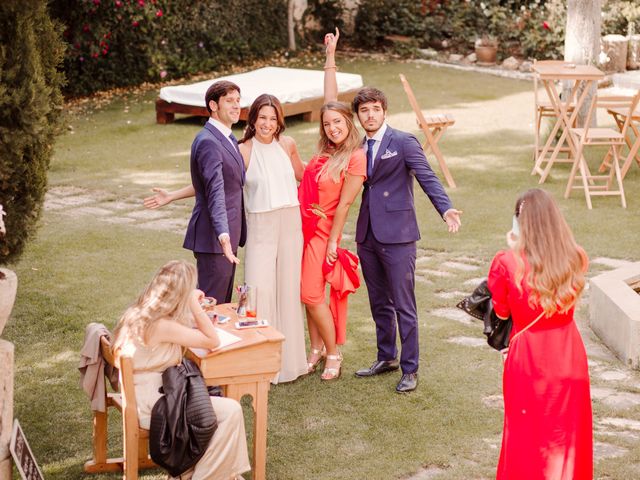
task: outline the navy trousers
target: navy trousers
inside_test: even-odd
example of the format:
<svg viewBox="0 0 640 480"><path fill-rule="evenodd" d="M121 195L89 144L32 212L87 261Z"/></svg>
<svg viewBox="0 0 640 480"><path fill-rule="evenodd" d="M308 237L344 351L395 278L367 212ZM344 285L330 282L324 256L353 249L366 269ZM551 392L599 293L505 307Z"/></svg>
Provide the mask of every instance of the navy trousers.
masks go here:
<svg viewBox="0 0 640 480"><path fill-rule="evenodd" d="M415 280L416 243L386 244L377 242L370 227L364 241L358 244L357 250L368 292L370 307L376 326L378 357L379 362L397 359L396 332L399 331L401 346L400 366L404 374L415 373L418 369L419 355L417 311L414 288Z"/></svg>
<svg viewBox="0 0 640 480"><path fill-rule="evenodd" d="M218 304L227 303L231 302L233 292L236 264L230 262L223 254L205 253L193 253L196 259L198 275L198 288L207 295L215 298Z"/></svg>

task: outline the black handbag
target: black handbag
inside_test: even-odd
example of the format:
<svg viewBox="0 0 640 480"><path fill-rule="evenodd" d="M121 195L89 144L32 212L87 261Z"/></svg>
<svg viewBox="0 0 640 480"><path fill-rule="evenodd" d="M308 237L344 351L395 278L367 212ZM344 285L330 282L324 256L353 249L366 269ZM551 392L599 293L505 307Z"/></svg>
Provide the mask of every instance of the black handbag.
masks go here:
<svg viewBox="0 0 640 480"><path fill-rule="evenodd" d="M160 390L164 395L154 404L151 415L149 438L149 450L152 460L175 477L183 473L196 464L205 452L213 435L217 428L217 420L210 400L210 396L198 366L190 360L184 358L182 363L176 366L167 368L162 375L163 386Z"/></svg>
<svg viewBox="0 0 640 480"><path fill-rule="evenodd" d="M485 279L477 286L471 294L460 301L456 306L475 318L483 320L484 324L483 332L487 337L487 343L493 348L499 351L506 349L509 345L509 340L512 327L512 320L510 316L507 320L502 320L498 318L494 311L491 299L491 293Z"/></svg>

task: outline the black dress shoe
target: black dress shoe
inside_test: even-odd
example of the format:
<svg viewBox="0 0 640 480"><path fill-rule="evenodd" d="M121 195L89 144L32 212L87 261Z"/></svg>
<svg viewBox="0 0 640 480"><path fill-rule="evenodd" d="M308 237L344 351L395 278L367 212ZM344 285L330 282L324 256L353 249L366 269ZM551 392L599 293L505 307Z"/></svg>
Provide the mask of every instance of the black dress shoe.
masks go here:
<svg viewBox="0 0 640 480"><path fill-rule="evenodd" d="M403 374L401 379L396 388L397 393L404 393L412 391L416 389L418 381L418 373L412 373L410 374Z"/></svg>
<svg viewBox="0 0 640 480"><path fill-rule="evenodd" d="M369 368L361 369L355 372L355 375L359 377L366 377L373 376L388 372L397 370L399 367L399 362L396 360L392 360L388 361L375 361Z"/></svg>

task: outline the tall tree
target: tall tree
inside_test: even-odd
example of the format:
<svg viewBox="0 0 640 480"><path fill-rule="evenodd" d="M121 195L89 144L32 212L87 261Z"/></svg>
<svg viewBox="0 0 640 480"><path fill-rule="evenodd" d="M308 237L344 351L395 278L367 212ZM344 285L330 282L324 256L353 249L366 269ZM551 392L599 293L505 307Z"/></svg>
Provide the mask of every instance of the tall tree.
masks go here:
<svg viewBox="0 0 640 480"><path fill-rule="evenodd" d="M567 19L564 50L564 57L566 61L578 64L597 65L600 51L602 0L568 0L567 7ZM586 99L578 116L578 123L582 125L592 99L596 92L596 86L593 86Z"/></svg>

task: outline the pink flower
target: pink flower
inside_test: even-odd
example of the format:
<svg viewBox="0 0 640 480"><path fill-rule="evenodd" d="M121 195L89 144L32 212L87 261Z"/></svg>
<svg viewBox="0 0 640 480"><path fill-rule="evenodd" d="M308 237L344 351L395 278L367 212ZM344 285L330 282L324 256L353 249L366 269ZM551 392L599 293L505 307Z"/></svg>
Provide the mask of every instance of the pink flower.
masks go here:
<svg viewBox="0 0 640 480"><path fill-rule="evenodd" d="M118 0L116 0L115 3L116 8L121 8L123 5L122 1Z"/></svg>
<svg viewBox="0 0 640 480"><path fill-rule="evenodd" d="M102 55L105 56L107 55L108 51L107 47L106 49L105 47L102 51Z"/></svg>
<svg viewBox="0 0 640 480"><path fill-rule="evenodd" d="M164 79L167 75L167 71L166 70L162 70L160 73L160 78Z"/></svg>
<svg viewBox="0 0 640 480"><path fill-rule="evenodd" d="M133 20L132 25L134 28L139 26L139 22L138 21L134 21Z"/></svg>
<svg viewBox="0 0 640 480"><path fill-rule="evenodd" d="M145 0L138 0L138 4L140 7L144 7L145 5Z"/></svg>
<svg viewBox="0 0 640 480"><path fill-rule="evenodd" d="M101 0L93 0L94 5L98 6L101 2L99 1Z"/></svg>
<svg viewBox="0 0 640 480"><path fill-rule="evenodd" d="M82 29L85 33L90 31L90 28L88 24L84 24Z"/></svg>
<svg viewBox="0 0 640 480"><path fill-rule="evenodd" d="M80 56L79 59L80 62L84 62L85 60L86 59L82 56Z"/></svg>
<svg viewBox="0 0 640 480"><path fill-rule="evenodd" d="M96 52L95 52L91 54L92 58L98 58L99 54Z"/></svg>
<svg viewBox="0 0 640 480"><path fill-rule="evenodd" d="M548 30L550 29L549 23L546 21L544 21L542 25L543 29Z"/></svg>
<svg viewBox="0 0 640 480"><path fill-rule="evenodd" d="M162 10L158 10L155 15L158 19L159 18L163 16L163 14Z"/></svg>

